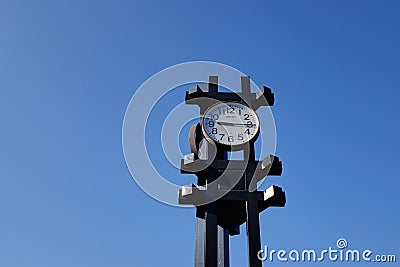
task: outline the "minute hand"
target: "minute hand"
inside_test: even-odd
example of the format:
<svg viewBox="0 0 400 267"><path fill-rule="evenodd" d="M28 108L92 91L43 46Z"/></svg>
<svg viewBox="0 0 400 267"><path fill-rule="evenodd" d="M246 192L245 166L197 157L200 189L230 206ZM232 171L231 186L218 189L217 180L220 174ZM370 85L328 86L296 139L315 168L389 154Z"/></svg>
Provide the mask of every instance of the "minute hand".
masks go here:
<svg viewBox="0 0 400 267"><path fill-rule="evenodd" d="M246 124L237 123L223 122L217 122L219 121L215 122L220 125L233 126L248 126L250 125L246 123ZM253 126L254 125L256 124L249 124Z"/></svg>

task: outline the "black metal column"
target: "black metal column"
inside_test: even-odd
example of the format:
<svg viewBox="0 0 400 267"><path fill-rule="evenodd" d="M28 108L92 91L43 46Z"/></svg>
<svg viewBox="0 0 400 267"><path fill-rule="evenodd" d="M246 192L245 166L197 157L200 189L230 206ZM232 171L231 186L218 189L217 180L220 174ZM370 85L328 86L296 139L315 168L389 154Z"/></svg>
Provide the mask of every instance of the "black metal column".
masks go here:
<svg viewBox="0 0 400 267"><path fill-rule="evenodd" d="M254 192L257 188L256 182L252 180L254 175L255 169L250 167L252 166L248 163L253 163L255 162L255 152L254 143L250 143L248 147L244 151L244 159L248 162L246 170L246 189L248 192L248 198L246 202L246 225L248 241L248 247L249 267L262 267L262 262L258 259L257 254L261 248L260 231L259 217L258 198L256 192Z"/></svg>
<svg viewBox="0 0 400 267"><path fill-rule="evenodd" d="M206 257L205 250L206 252L206 228L205 211L205 207L197 207L196 224L196 230L195 253L195 258L194 267L205 267ZM217 267L229 267L229 230L225 229L218 225L217 228Z"/></svg>
<svg viewBox="0 0 400 267"><path fill-rule="evenodd" d="M258 259L257 254L261 248L260 232L259 217L258 205L258 201L254 194L251 194L246 202L246 211L247 215L246 222L248 241L248 245L249 267L262 267L262 262Z"/></svg>
<svg viewBox="0 0 400 267"><path fill-rule="evenodd" d="M218 267L229 267L229 229L225 229L220 226L218 226Z"/></svg>
<svg viewBox="0 0 400 267"><path fill-rule="evenodd" d="M205 215L205 267L217 267L218 259L217 254L218 256L218 235L217 226L218 228L217 219L217 207L215 202L207 205Z"/></svg>

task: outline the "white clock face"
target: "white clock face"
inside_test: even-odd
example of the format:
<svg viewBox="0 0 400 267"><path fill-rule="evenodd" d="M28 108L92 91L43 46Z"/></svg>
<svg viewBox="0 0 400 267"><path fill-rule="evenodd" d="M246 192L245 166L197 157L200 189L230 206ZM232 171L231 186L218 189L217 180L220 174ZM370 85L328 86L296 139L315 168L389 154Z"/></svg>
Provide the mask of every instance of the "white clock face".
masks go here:
<svg viewBox="0 0 400 267"><path fill-rule="evenodd" d="M259 119L255 111L245 105L235 102L221 102L210 107L205 113L202 122L203 133L218 143L231 146L237 146L248 142L257 135L259 128Z"/></svg>

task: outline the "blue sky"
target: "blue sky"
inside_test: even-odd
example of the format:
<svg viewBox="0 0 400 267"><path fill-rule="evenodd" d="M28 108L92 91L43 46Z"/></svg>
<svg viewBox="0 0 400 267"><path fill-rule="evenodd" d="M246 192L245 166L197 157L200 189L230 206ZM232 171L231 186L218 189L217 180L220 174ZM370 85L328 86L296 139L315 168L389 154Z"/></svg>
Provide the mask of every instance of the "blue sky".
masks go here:
<svg viewBox="0 0 400 267"><path fill-rule="evenodd" d="M379 253L398 253L400 245L398 205L400 129L398 116L400 44L400 4L396 1L311 1L196 1L1 1L0 6L0 245L0 266L191 266L193 261L194 237L194 209L183 209L161 204L144 193L134 182L126 166L122 152L121 135L125 110L136 89L153 74L174 64L195 60L217 61L232 66L251 76L257 84L270 86L275 91L276 105L273 109L277 131L277 152L285 165L282 177L269 179L267 183L281 185L287 193L287 207L267 210L261 215L262 243L274 248L323 249L335 245L337 238L344 237L352 248L367 248ZM246 238L243 230L242 236L231 238L231 266L246 266ZM170 170L171 179L186 179L176 171Z"/></svg>

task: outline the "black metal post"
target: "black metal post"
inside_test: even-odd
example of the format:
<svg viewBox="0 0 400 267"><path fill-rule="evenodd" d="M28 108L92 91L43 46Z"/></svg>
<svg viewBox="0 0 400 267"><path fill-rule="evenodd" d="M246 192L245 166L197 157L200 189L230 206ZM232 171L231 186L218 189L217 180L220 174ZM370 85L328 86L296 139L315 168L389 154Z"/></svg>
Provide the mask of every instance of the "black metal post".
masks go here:
<svg viewBox="0 0 400 267"><path fill-rule="evenodd" d="M258 259L257 254L261 248L260 233L259 216L258 205L258 201L254 194L250 194L249 198L246 202L246 222L248 241L248 248L249 266L254 267L262 267L262 262Z"/></svg>
<svg viewBox="0 0 400 267"><path fill-rule="evenodd" d="M218 261L218 237L217 210L217 206L215 202L207 204L206 208L205 217L205 267L217 267Z"/></svg>

